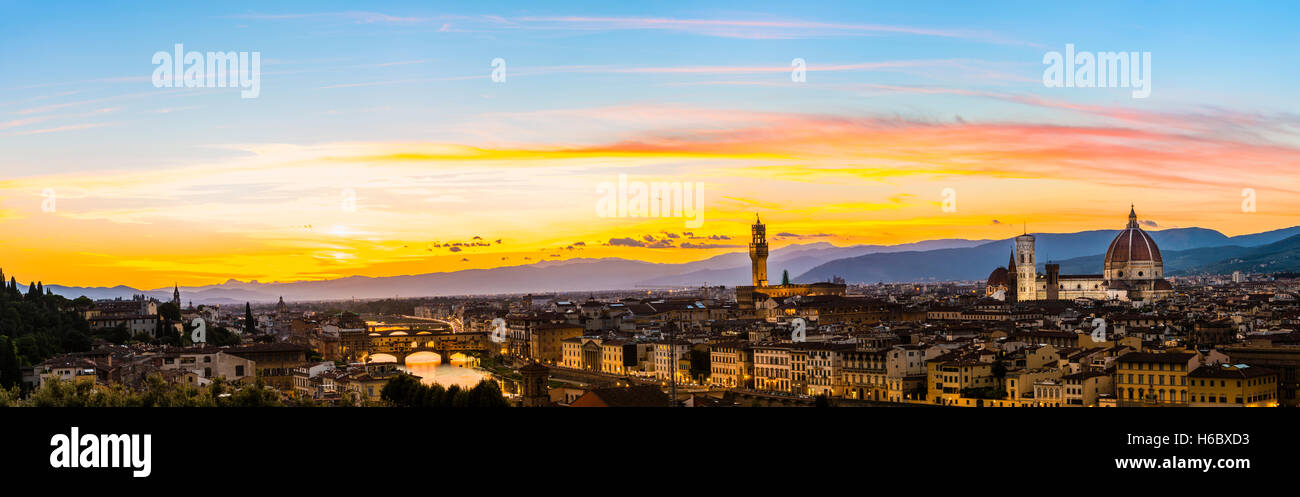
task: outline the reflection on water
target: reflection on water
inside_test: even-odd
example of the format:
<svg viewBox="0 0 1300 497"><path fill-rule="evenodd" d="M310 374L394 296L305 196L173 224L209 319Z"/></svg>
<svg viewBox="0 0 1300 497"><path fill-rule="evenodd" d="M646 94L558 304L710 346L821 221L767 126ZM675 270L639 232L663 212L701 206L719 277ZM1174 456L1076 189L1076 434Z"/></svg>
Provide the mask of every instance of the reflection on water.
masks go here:
<svg viewBox="0 0 1300 497"><path fill-rule="evenodd" d="M453 356L451 364L442 364L435 358L431 360L420 358L413 360L409 358L402 370L421 377L421 382L426 385L438 384L447 387L458 385L463 389L472 388L478 384L480 380L489 378L488 374L472 368L474 364L470 361L465 360L458 354Z"/></svg>

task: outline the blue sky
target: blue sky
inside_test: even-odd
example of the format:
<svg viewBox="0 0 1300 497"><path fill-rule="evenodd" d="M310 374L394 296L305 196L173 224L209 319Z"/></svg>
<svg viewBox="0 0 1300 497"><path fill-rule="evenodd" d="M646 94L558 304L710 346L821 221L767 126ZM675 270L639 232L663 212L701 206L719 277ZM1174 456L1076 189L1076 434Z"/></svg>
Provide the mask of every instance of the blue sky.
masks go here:
<svg viewBox="0 0 1300 497"><path fill-rule="evenodd" d="M755 210L766 210L789 231L836 234L835 243L895 243L942 237L999 238L1012 218L1054 230L1092 229L1137 199L1162 226L1198 225L1234 232L1293 225L1297 136L1300 8L1289 2L1074 2L856 2L477 2L460 4L420 2L0 2L0 171L0 229L35 237L97 283L122 270L146 281L221 279L240 268L214 263L249 257L243 276L267 279L418 272L417 263L442 269L514 264L525 251L545 252L583 239L595 246L617 236L667 231L667 224L591 219L591 185L619 172L710 183L711 234L740 232ZM262 57L260 98L240 99L237 89L154 89L150 57L179 43L194 51L258 51ZM1132 99L1128 89L1045 88L1041 81L1044 54L1070 44L1082 51L1151 52L1152 97ZM491 231L520 245L426 260L388 254L379 248L468 238ZM699 259L731 247L709 251L618 247L584 254L671 261ZM965 192L962 216L936 216L934 194L946 186ZM345 218L329 209L342 188L358 189L364 215ZM1233 217L1243 186L1264 191L1259 217ZM109 253L87 247L121 232L155 242ZM0 256L40 265L29 244L9 243ZM290 231L304 225L333 227L329 242ZM186 256L175 232L214 244ZM42 190L60 191L59 212L39 211ZM808 62L807 83L792 83L789 64L797 57ZM507 62L507 82L492 83L490 61L498 56ZM1062 198L1101 199L1096 212L1060 202ZM291 266L283 260L305 254L320 264ZM1191 206L1189 194L1210 199Z"/></svg>
<svg viewBox="0 0 1300 497"><path fill-rule="evenodd" d="M0 111L17 109L20 100L76 91L76 99L110 98L148 90L149 55L179 42L191 50L259 50L264 56L264 96L256 102L231 102L224 95L185 97L158 95L132 99L132 111L218 105L227 115L204 115L202 127L181 113L160 118L130 113L134 125L115 126L96 145L134 142L144 132L156 134L184 154L216 138L239 140L272 137L286 140L427 137L466 116L490 112L605 105L639 101L811 110L854 108L867 112L919 113L935 117L1032 116L1035 110L937 97L847 100L827 92L791 92L764 88L688 86L717 78L707 75L604 73L596 70L528 75L528 68L578 66L645 67L786 65L797 56L814 65L900 60L962 59L1027 81L973 78L970 71L867 71L812 75L813 83L955 85L1049 95L1054 92L1032 83L1041 73L1041 53L1073 43L1081 50L1152 51L1156 74L1154 99L1120 104L1157 108L1196 103L1296 112L1294 99L1285 98L1298 76L1297 7L1286 2L1142 2L1092 2L1053 4L1032 2L870 2L653 2L642 5L619 2L475 2L470 4L309 2L255 2L189 3L7 2L0 53L0 86L6 94ZM954 37L829 30L751 30L784 38L759 40L715 35L690 30L617 28L608 23L574 23L519 20L571 16L609 18L731 19L879 25L964 33ZM520 85L489 86L483 79L453 79L488 74L488 60L503 56ZM1071 97L1098 104L1123 99L1122 91L1099 90ZM386 106L402 107L381 117L356 114ZM295 117L329 111L341 113L304 123ZM783 79L777 73L736 78L752 81ZM0 143L24 148L5 136ZM354 128L364 122L371 136ZM326 88L365 83L377 86Z"/></svg>

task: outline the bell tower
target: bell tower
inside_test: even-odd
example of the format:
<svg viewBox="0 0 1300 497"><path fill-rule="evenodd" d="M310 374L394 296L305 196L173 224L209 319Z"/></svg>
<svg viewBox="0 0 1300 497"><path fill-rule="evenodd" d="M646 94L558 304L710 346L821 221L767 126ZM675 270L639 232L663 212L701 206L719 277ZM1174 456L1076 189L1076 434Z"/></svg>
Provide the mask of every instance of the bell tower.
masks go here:
<svg viewBox="0 0 1300 497"><path fill-rule="evenodd" d="M764 287L768 285L767 268L768 246L765 236L765 225L761 223L760 217L756 214L756 220L752 227L752 239L749 246L752 265L752 278L754 287Z"/></svg>
<svg viewBox="0 0 1300 497"><path fill-rule="evenodd" d="M1036 285L1035 237L1027 232L1015 238L1016 246L1015 264L1017 293L1017 301L1037 300Z"/></svg>
<svg viewBox="0 0 1300 497"><path fill-rule="evenodd" d="M521 399L523 407L544 407L550 405L549 390L549 368L534 362L519 369L519 373L523 376L521 388Z"/></svg>

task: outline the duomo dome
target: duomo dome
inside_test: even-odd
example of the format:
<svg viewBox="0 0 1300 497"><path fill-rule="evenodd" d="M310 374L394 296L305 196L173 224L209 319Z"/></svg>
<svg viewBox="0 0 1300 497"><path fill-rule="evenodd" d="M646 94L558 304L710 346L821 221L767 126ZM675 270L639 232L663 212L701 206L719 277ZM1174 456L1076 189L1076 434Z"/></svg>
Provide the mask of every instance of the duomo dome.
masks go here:
<svg viewBox="0 0 1300 497"><path fill-rule="evenodd" d="M1135 211L1131 209L1128 224L1114 239L1107 249L1104 265L1104 276L1106 280L1158 280L1164 277L1163 260L1159 249L1152 237L1139 227Z"/></svg>

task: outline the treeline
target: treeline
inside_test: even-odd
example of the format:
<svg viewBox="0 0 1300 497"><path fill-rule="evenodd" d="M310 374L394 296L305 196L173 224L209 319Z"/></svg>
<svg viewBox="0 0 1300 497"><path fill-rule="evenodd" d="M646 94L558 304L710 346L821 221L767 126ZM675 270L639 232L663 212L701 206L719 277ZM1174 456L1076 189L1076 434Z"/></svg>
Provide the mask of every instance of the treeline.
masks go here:
<svg viewBox="0 0 1300 497"><path fill-rule="evenodd" d="M266 387L261 381L246 385L235 385L218 378L206 386L169 383L156 374L148 376L139 390L133 390L118 384L110 386L98 385L91 381L69 382L56 379L48 380L24 399L16 387L6 390L0 389L0 407L17 406L48 407L264 407L314 405L309 400L305 402L281 402L279 391Z"/></svg>
<svg viewBox="0 0 1300 497"><path fill-rule="evenodd" d="M471 389L461 389L457 384L444 389L441 385L426 386L413 376L406 374L400 374L390 378L381 391L381 399L392 406L403 407L510 407L510 403L504 397L496 382L484 379Z"/></svg>
<svg viewBox="0 0 1300 497"><path fill-rule="evenodd" d="M93 303L86 297L70 300L48 292L40 282L31 283L25 295L20 289L15 279L10 277L6 283L0 269L0 315L0 388L8 389L21 384L21 369L31 366L60 353L85 351L91 348L92 337L87 322L73 309L80 306L89 307Z"/></svg>
<svg viewBox="0 0 1300 497"><path fill-rule="evenodd" d="M327 314L337 314L344 311L361 314L410 315L414 313L414 307L419 304L420 299L397 299L390 298L381 300L365 301L338 301L319 304L319 309L312 309L322 311Z"/></svg>

